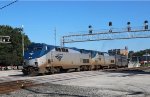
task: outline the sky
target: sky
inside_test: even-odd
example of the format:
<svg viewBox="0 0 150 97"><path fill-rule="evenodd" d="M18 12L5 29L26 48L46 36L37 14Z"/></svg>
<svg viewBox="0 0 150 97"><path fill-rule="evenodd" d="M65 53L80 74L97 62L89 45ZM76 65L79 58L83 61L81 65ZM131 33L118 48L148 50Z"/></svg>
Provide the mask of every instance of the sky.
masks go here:
<svg viewBox="0 0 150 97"><path fill-rule="evenodd" d="M57 1L46 0L42 1L38 0L17 0L19 1L1 10L0 11L0 25L9 25L13 27L20 27L23 25L24 29L24 33L29 36L29 39L33 42L40 43L44 43L52 45L55 45L54 29L56 28L56 44L60 46L60 40L62 36L77 32L84 31L88 31L88 25L92 25L94 30L104 29L108 29L108 22L111 21L113 22L113 27L118 28L122 28L126 27L126 22L130 21L132 26L142 26L144 21L146 20L150 21L150 1L122 1L124 0L118 1L100 1L96 0L96 1L85 0L79 1L81 0L71 1L65 1L61 0ZM65 44L65 46L70 47L75 47L85 49L95 50L102 51L106 51L110 49L122 49L126 47L124 46L127 46L129 50L137 51L146 49L150 48L149 42L150 44L150 39L148 38L146 39L139 39L121 40L97 41L91 42L73 43ZM14 0L4 1L6 0L1 0L0 3L0 7L1 7L9 3Z"/></svg>

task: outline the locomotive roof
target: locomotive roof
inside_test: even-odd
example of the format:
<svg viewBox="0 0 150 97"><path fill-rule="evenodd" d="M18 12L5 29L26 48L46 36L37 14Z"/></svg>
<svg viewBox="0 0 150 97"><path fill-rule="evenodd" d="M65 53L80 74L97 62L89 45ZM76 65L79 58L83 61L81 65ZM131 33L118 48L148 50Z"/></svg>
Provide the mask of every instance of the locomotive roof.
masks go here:
<svg viewBox="0 0 150 97"><path fill-rule="evenodd" d="M91 54L91 57L95 57L97 55L95 54L103 55L104 52L102 52L91 50L80 49L73 47L63 47L59 46L49 45L42 43L31 43L33 44L29 45L27 51L25 53L24 58L26 59L30 59L28 58L32 55L29 54L33 53L32 56L32 58L39 57L44 55L50 51L56 48L64 48L69 50L70 49L76 51L80 53L87 54ZM34 54L33 52L34 50Z"/></svg>
<svg viewBox="0 0 150 97"><path fill-rule="evenodd" d="M64 47L51 45L48 45L44 43L32 43L32 44L28 46L28 48L37 47L39 47L48 46L49 50L51 50L57 47L58 48L66 48L75 50L81 52L82 51L84 53L94 52L97 53L105 53L103 52L91 50L81 49L74 47Z"/></svg>

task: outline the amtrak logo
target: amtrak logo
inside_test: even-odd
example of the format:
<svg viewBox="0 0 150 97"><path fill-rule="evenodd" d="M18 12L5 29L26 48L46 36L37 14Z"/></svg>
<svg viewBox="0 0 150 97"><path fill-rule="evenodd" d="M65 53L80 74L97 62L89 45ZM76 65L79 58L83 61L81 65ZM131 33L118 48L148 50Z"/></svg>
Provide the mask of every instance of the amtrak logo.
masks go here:
<svg viewBox="0 0 150 97"><path fill-rule="evenodd" d="M55 56L60 62L63 56L63 54L58 54Z"/></svg>
<svg viewBox="0 0 150 97"><path fill-rule="evenodd" d="M32 56L34 53L28 53Z"/></svg>

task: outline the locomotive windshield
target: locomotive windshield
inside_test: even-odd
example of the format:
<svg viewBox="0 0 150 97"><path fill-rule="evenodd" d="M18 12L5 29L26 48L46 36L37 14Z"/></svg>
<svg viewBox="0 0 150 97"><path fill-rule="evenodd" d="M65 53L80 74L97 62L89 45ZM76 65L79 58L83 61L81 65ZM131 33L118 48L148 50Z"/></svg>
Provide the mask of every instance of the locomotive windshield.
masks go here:
<svg viewBox="0 0 150 97"><path fill-rule="evenodd" d="M42 50L42 47L28 47L27 50L32 51Z"/></svg>

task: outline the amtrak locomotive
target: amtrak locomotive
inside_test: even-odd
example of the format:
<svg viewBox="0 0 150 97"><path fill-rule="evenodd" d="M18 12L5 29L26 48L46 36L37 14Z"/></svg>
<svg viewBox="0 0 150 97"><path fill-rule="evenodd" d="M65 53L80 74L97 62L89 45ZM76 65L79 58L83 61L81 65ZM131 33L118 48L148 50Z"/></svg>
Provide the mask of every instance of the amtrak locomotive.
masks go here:
<svg viewBox="0 0 150 97"><path fill-rule="evenodd" d="M53 73L63 72L66 71L70 69L74 69L76 71L95 70L100 69L105 67L109 68L113 67L117 67L121 64L118 62L122 62L121 65L122 66L127 66L127 62L126 58L123 59L125 61L123 62L119 60L122 60L122 58L123 57L115 56L111 56L106 53L101 52L97 51L81 49L73 48L62 47L44 44L38 43L34 43L29 46L25 52L24 59L24 63L22 73L23 71L24 75L35 75L48 73L52 74ZM117 64L118 63L120 64Z"/></svg>

